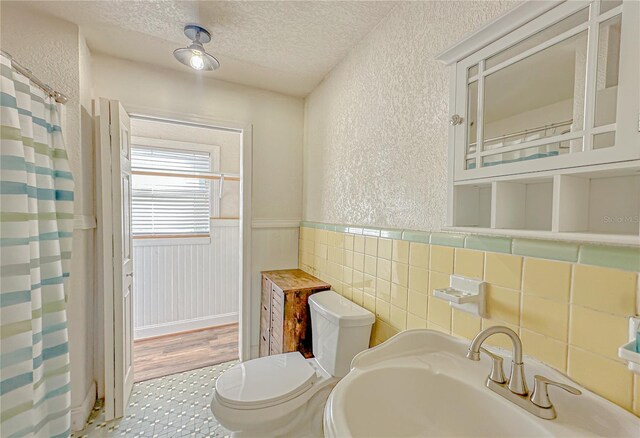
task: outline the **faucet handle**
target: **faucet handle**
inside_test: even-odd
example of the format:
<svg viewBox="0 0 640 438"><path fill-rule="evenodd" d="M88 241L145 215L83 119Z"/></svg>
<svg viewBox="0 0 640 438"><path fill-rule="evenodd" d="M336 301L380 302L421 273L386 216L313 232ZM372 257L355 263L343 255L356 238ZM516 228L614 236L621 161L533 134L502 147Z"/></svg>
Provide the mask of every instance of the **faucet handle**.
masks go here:
<svg viewBox="0 0 640 438"><path fill-rule="evenodd" d="M534 375L534 388L531 397L531 402L536 405L542 408L550 408L553 406L549 398L548 391L548 386L556 386L565 390L574 395L580 395L583 393L576 388L547 378L539 375Z"/></svg>
<svg viewBox="0 0 640 438"><path fill-rule="evenodd" d="M497 383L506 383L506 378L503 369L503 364L504 358L491 352L482 347L479 349L483 353L489 356L492 360L492 366L489 378L493 381Z"/></svg>

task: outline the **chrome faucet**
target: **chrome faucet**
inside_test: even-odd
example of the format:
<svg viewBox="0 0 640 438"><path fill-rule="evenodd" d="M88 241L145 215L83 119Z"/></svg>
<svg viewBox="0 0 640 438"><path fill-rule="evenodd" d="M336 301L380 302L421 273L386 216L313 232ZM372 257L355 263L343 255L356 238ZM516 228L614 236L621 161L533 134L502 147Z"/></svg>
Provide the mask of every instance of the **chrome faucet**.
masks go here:
<svg viewBox="0 0 640 438"><path fill-rule="evenodd" d="M473 340L470 346L466 357L475 361L480 361L480 352L482 343L489 337L495 334L504 334L510 337L513 345L513 351L511 367L511 373L507 383L508 388L512 393L522 395L528 395L528 390L524 376L524 365L522 361L522 344L520 339L516 333L510 328L502 326L493 326L479 333ZM492 380L497 383L506 383L498 381ZM494 374L493 370L489 378ZM494 368L495 366L495 358L494 360Z"/></svg>
<svg viewBox="0 0 640 438"><path fill-rule="evenodd" d="M492 360L492 369L486 381L486 386L493 391L505 398L515 403L529 412L543 419L554 419L557 415L556 411L548 396L547 386L557 386L575 395L580 395L581 391L575 388L546 378L537 374L534 378L534 390L530 398L525 378L521 340L517 334L510 328L502 326L493 326L478 333L471 343L466 356L470 360L479 361L481 352L488 355ZM508 381L505 377L503 369L503 358L482 348L482 344L488 337L499 333L507 335L511 339L513 346L511 373Z"/></svg>

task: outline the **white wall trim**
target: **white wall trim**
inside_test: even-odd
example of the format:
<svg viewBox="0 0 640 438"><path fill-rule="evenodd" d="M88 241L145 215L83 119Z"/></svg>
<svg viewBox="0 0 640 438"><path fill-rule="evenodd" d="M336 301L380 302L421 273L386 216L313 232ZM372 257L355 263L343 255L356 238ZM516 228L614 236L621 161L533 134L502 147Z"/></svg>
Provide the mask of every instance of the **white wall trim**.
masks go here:
<svg viewBox="0 0 640 438"><path fill-rule="evenodd" d="M563 2L565 0L545 0L543 1L527 1L499 16L475 31L467 35L460 41L443 52L436 57L437 60L447 65L451 64L458 61L488 45L519 27L543 14Z"/></svg>
<svg viewBox="0 0 640 438"><path fill-rule="evenodd" d="M229 227L239 227L240 223L240 220L235 218L231 219L223 218L211 218L210 223L211 221L210 227L212 228Z"/></svg>
<svg viewBox="0 0 640 438"><path fill-rule="evenodd" d="M238 312L212 316L208 317L185 320L168 323L136 328L134 334L134 339L139 340L147 338L188 331L223 325L230 324L238 322Z"/></svg>
<svg viewBox="0 0 640 438"><path fill-rule="evenodd" d="M92 229L96 228L97 224L96 217L92 215L86 215L74 214L74 230L81 230Z"/></svg>
<svg viewBox="0 0 640 438"><path fill-rule="evenodd" d="M79 431L83 429L96 401L96 393L97 387L95 381L92 381L89 389L82 403L78 406L71 409L71 431L74 432Z"/></svg>
<svg viewBox="0 0 640 438"><path fill-rule="evenodd" d="M252 219L252 228L298 228L300 225L301 219L297 218L290 219Z"/></svg>

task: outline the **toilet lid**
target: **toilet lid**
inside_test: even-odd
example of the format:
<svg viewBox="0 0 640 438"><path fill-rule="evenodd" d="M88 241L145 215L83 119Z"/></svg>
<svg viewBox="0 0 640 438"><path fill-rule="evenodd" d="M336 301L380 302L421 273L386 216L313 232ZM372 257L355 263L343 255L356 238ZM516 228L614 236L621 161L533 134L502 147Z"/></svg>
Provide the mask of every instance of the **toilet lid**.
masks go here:
<svg viewBox="0 0 640 438"><path fill-rule="evenodd" d="M240 409L252 409L266 407L285 402L308 390L316 379L315 370L299 352L291 352L247 361L236 365L225 372L217 379L215 387L217 399L223 404Z"/></svg>

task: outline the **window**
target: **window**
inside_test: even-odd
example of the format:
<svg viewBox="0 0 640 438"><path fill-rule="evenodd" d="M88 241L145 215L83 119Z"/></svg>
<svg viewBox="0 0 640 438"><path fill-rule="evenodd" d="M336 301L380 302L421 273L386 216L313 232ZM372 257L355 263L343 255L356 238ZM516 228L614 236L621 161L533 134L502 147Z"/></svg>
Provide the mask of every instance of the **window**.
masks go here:
<svg viewBox="0 0 640 438"><path fill-rule="evenodd" d="M132 229L134 237L200 236L209 235L210 225L210 180L203 178L201 173L211 172L211 160L209 152L178 150L137 146L132 146L132 160L131 158L133 179L132 194Z"/></svg>

